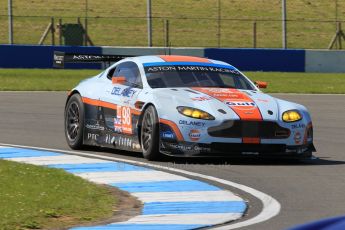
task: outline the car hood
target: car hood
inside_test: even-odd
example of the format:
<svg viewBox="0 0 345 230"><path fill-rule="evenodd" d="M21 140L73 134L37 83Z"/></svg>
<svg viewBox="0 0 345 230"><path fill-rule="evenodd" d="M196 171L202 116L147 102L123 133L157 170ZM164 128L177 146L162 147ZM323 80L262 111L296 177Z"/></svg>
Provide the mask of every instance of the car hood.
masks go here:
<svg viewBox="0 0 345 230"><path fill-rule="evenodd" d="M279 113L279 105L276 99L259 91L247 90L241 90L229 88L194 87L190 88L185 88L174 88L154 89L154 93L157 98L157 101L160 101L163 107L170 106L168 107L186 106L200 109L213 114L217 113L222 110L226 112L228 118L239 118L245 120L274 120L278 119Z"/></svg>

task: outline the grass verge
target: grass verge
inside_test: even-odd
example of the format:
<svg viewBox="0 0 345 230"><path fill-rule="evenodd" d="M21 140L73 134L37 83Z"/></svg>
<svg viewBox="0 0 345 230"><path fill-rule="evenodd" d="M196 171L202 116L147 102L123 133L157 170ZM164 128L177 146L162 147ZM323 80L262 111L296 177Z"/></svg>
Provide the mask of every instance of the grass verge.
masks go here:
<svg viewBox="0 0 345 230"><path fill-rule="evenodd" d="M177 1L165 0L153 0L152 4L153 46L160 46L164 45L164 20L169 19L169 43L173 46L218 47L218 33L220 37L219 42L221 47L253 47L253 23L257 22L257 36L256 43L257 47L281 48L281 1L277 0L272 1L266 0L181 0ZM72 1L66 0L37 0L25 1L13 0L14 26L14 44L37 44L45 29L54 16L56 24L61 17L63 23L76 23L77 17L88 15L88 33L95 45L128 46L147 46L147 36L146 1L130 0L115 0L89 1L86 8L86 0L76 0ZM286 0L288 20L287 25L288 48L309 48L326 49L336 31L336 20L343 22L345 17L345 1L309 0ZM0 0L0 43L8 43L8 33L7 0ZM44 44L51 44L51 37L50 32ZM59 40L56 32L55 42ZM218 17L222 20L218 26ZM84 12L87 7L89 12Z"/></svg>
<svg viewBox="0 0 345 230"><path fill-rule="evenodd" d="M268 82L268 88L263 91L271 93L305 93L336 94L341 94L345 93L345 74L333 73L292 73L270 72L247 72L246 75L254 81L259 80Z"/></svg>
<svg viewBox="0 0 345 230"><path fill-rule="evenodd" d="M97 221L110 218L112 215L114 207L117 201L109 189L105 187L93 184L73 175L58 169L52 169L43 167L0 160L0 229L4 230L25 229L60 229L75 225L91 223Z"/></svg>
<svg viewBox="0 0 345 230"><path fill-rule="evenodd" d="M46 69L0 69L0 91L66 91L71 89L80 81L90 76L93 76L100 72L100 70L68 70ZM345 74L329 73L293 73L271 72L246 72L245 74L254 81L256 80L267 81L270 85L263 91L270 93L319 93L336 94L345 93Z"/></svg>
<svg viewBox="0 0 345 230"><path fill-rule="evenodd" d="M72 88L79 82L87 77L95 75L101 71L97 70L82 70L48 69L0 69L0 90L5 91L64 91L68 90Z"/></svg>

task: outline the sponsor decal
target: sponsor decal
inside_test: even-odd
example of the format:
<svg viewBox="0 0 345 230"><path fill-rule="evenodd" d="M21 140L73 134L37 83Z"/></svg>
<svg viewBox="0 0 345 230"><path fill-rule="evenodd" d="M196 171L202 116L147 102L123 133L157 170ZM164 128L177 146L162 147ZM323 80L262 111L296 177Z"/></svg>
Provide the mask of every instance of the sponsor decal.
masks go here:
<svg viewBox="0 0 345 230"><path fill-rule="evenodd" d="M213 97L200 96L202 97L198 97L190 98L194 101L205 101L213 99L211 98Z"/></svg>
<svg viewBox="0 0 345 230"><path fill-rule="evenodd" d="M108 144L114 144L115 140L115 136L113 136L109 134L107 134L105 138L105 143Z"/></svg>
<svg viewBox="0 0 345 230"><path fill-rule="evenodd" d="M302 147L304 148L299 148L297 149L297 153L300 154L305 152L309 149L306 147Z"/></svg>
<svg viewBox="0 0 345 230"><path fill-rule="evenodd" d="M117 133L122 133L122 125L121 118L116 118L118 117L114 118L114 131Z"/></svg>
<svg viewBox="0 0 345 230"><path fill-rule="evenodd" d="M247 101L225 101L225 105L226 104L232 108L234 107L235 108L239 110L252 110L256 109L257 105L253 102Z"/></svg>
<svg viewBox="0 0 345 230"><path fill-rule="evenodd" d="M102 60L103 57L104 59L104 56L98 55L86 55L80 54L82 55L73 55L72 59L75 60Z"/></svg>
<svg viewBox="0 0 345 230"><path fill-rule="evenodd" d="M111 144L116 146L117 147L128 148L135 149L139 149L141 148L140 144L133 141L132 138L128 137L119 136L110 134L106 134L105 139L106 144Z"/></svg>
<svg viewBox="0 0 345 230"><path fill-rule="evenodd" d="M107 134L105 140L107 144L113 144L118 147L132 148L135 144L136 143L133 143L132 139L128 137L116 136L109 134Z"/></svg>
<svg viewBox="0 0 345 230"><path fill-rule="evenodd" d="M182 125L192 126L203 127L205 126L205 122L195 121L179 120L179 124Z"/></svg>
<svg viewBox="0 0 345 230"><path fill-rule="evenodd" d="M237 100L242 99L245 97L241 94L236 94L232 89L220 88L194 88L195 90L203 92L209 95L218 99L230 99Z"/></svg>
<svg viewBox="0 0 345 230"><path fill-rule="evenodd" d="M195 151L202 152L211 152L211 148L205 147L201 147L197 145L195 145L194 148Z"/></svg>
<svg viewBox="0 0 345 230"><path fill-rule="evenodd" d="M131 138L123 137L120 136L120 137L115 138L115 142L114 142L116 146L123 147L131 148L132 146L132 140Z"/></svg>
<svg viewBox="0 0 345 230"><path fill-rule="evenodd" d="M104 131L105 129L105 127L101 126L98 122L95 124L86 124L86 126L85 127L92 130L97 130Z"/></svg>
<svg viewBox="0 0 345 230"><path fill-rule="evenodd" d="M259 152L241 152L241 154L246 155L259 155Z"/></svg>
<svg viewBox="0 0 345 230"><path fill-rule="evenodd" d="M192 151L194 150L193 146L178 144L170 143L166 143L169 147L183 151Z"/></svg>
<svg viewBox="0 0 345 230"><path fill-rule="evenodd" d="M114 118L114 131L118 133L131 134L133 133L132 126L132 122L131 109L129 108L130 107L117 105L117 117Z"/></svg>
<svg viewBox="0 0 345 230"><path fill-rule="evenodd" d="M62 56L54 54L54 61L59 64L62 64L64 60L64 56Z"/></svg>
<svg viewBox="0 0 345 230"><path fill-rule="evenodd" d="M95 140L96 142L97 138L98 140L99 134L87 133L87 139L90 140Z"/></svg>
<svg viewBox="0 0 345 230"><path fill-rule="evenodd" d="M127 97L131 98L136 92L135 90L130 87L122 89L121 87L114 87L112 90L111 94L113 95Z"/></svg>
<svg viewBox="0 0 345 230"><path fill-rule="evenodd" d="M182 72L199 71L204 72L208 72L227 73L238 74L240 73L236 70L228 68L217 67L211 66L206 66L186 65L165 65L163 66L155 66L145 67L145 72L149 73L162 72L175 72L177 71Z"/></svg>
<svg viewBox="0 0 345 230"><path fill-rule="evenodd" d="M191 131L190 129L189 136L190 140L193 141L198 141L200 138L201 134L199 130L193 129Z"/></svg>
<svg viewBox="0 0 345 230"><path fill-rule="evenodd" d="M175 139L175 137L174 133L170 131L165 131L167 132L162 132L162 137L168 139Z"/></svg>
<svg viewBox="0 0 345 230"><path fill-rule="evenodd" d="M291 129L295 129L304 128L306 127L305 124L299 123L300 124L295 124L291 125Z"/></svg>
<svg viewBox="0 0 345 230"><path fill-rule="evenodd" d="M185 152L191 152L195 153L200 152L211 152L211 148L207 147L202 147L198 145L186 145L182 144L168 143L164 143L167 147L171 148ZM164 144L163 147L165 148Z"/></svg>
<svg viewBox="0 0 345 230"><path fill-rule="evenodd" d="M269 101L270 100L262 99L257 99L257 101L265 103L268 103Z"/></svg>
<svg viewBox="0 0 345 230"><path fill-rule="evenodd" d="M300 144L302 139L302 136L300 132L295 132L294 136L294 140L296 144Z"/></svg>
<svg viewBox="0 0 345 230"><path fill-rule="evenodd" d="M231 108L242 120L262 120L262 117L258 107L254 101L246 94L236 89L218 88L203 88L193 87L194 90L204 93L217 99L221 101Z"/></svg>

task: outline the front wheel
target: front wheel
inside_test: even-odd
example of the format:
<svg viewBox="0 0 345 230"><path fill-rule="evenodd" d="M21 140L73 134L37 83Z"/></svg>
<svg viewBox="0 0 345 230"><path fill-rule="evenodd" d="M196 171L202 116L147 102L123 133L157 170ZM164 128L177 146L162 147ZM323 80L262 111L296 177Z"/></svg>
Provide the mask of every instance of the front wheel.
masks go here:
<svg viewBox="0 0 345 230"><path fill-rule="evenodd" d="M68 145L73 149L81 149L83 146L83 138L84 116L84 105L79 94L75 94L70 97L70 98L67 103L65 109L64 119L65 127L65 135Z"/></svg>
<svg viewBox="0 0 345 230"><path fill-rule="evenodd" d="M141 142L144 159L145 158L148 160L156 160L161 159L162 155L159 151L159 122L157 113L154 107L150 105L145 111L143 117L141 128Z"/></svg>

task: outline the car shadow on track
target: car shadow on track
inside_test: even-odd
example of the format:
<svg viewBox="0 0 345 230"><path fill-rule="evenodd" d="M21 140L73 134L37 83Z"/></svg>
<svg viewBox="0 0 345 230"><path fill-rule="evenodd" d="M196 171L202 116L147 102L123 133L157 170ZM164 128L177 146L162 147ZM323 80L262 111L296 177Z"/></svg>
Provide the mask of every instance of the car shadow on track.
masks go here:
<svg viewBox="0 0 345 230"><path fill-rule="evenodd" d="M203 164L211 165L209 164L216 165L267 165L286 166L290 165L297 166L330 165L340 165L345 164L345 161L338 161L329 159L321 158L317 158L313 157L309 159L279 159L257 158L253 157L249 158L210 158L199 159L195 158L189 159L185 158L183 159L170 159L173 163L178 164L196 164L205 165Z"/></svg>
<svg viewBox="0 0 345 230"><path fill-rule="evenodd" d="M340 165L345 164L345 161L333 160L330 158L325 157L319 158L314 156L310 158L306 159L299 159L269 158L265 158L248 156L238 157L175 157L165 156L159 161L149 162L152 163L158 164L187 165L248 165L280 165L284 166L289 165L299 166L328 165ZM119 158L125 157L126 159L135 160L145 161L141 153L137 153L133 152L117 150L107 148L92 147L84 150L85 151L99 152L102 155L121 157Z"/></svg>

